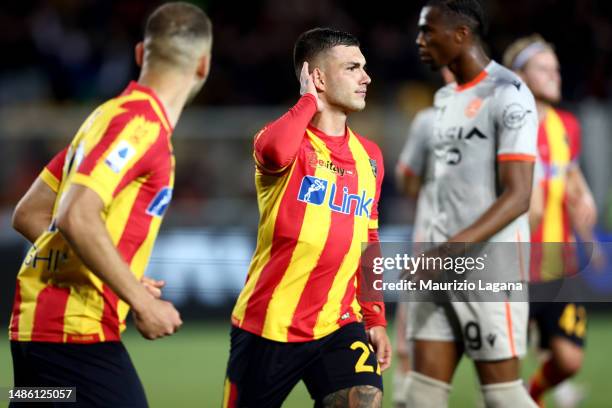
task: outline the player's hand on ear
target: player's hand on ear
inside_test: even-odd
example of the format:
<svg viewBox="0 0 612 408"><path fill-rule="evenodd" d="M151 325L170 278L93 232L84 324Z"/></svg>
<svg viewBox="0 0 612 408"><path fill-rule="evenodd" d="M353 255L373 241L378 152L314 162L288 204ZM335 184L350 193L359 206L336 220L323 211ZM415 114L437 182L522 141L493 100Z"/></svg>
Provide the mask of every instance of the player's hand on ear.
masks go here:
<svg viewBox="0 0 612 408"><path fill-rule="evenodd" d="M317 111L321 112L323 108L322 102L319 97L314 83L314 73L309 73L308 62L304 62L300 75L300 96L308 93L312 94L315 98L317 103Z"/></svg>
<svg viewBox="0 0 612 408"><path fill-rule="evenodd" d="M160 299L162 293L161 289L165 286L166 282L162 280L156 280L146 276L141 277L141 282L145 288L151 295L157 299Z"/></svg>

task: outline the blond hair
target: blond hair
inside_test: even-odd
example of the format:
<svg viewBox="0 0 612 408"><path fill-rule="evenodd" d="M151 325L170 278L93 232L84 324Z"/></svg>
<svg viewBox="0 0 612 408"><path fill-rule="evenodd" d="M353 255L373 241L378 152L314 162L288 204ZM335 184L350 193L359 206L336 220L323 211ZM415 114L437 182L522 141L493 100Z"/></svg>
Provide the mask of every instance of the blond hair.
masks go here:
<svg viewBox="0 0 612 408"><path fill-rule="evenodd" d="M507 67L513 70L521 70L532 56L537 52L544 51L549 51L554 52L554 45L548 42L539 34L536 33L529 36L523 37L516 40L507 47L502 59L503 64Z"/></svg>

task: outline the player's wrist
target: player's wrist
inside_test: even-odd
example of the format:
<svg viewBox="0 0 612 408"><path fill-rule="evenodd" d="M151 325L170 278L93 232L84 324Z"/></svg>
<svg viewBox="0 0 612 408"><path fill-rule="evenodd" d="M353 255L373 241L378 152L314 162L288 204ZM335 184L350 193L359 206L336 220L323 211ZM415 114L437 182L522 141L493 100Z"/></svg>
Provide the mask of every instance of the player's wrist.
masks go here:
<svg viewBox="0 0 612 408"><path fill-rule="evenodd" d="M317 96L310 92L307 92L302 95L300 99L304 101L308 104L313 108L314 108L314 112L316 112L318 108L318 100Z"/></svg>
<svg viewBox="0 0 612 408"><path fill-rule="evenodd" d="M128 300L128 303L131 307L134 312L135 313L140 315L151 309L151 304L155 300L154 296L150 293L142 286L132 298Z"/></svg>

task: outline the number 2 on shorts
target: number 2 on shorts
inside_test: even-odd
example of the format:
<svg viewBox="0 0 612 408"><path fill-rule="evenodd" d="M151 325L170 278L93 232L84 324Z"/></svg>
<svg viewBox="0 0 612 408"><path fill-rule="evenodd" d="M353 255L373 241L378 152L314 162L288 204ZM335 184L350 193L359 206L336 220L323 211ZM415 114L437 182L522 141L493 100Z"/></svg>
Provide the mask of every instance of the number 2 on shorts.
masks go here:
<svg viewBox="0 0 612 408"><path fill-rule="evenodd" d="M355 373L366 372L374 372L374 367L370 365L365 364L371 352L374 352L372 345L367 345L361 341L356 341L351 344L350 348L353 350L361 349L362 352L355 366ZM381 375L380 368L377 362L376 367L376 374Z"/></svg>

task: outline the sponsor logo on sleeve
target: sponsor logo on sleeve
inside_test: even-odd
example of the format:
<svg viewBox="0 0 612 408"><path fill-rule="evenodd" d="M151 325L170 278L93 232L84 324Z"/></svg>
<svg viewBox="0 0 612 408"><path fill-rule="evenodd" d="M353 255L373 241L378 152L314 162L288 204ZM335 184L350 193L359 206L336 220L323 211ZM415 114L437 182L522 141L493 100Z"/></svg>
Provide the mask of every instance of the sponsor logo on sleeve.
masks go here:
<svg viewBox="0 0 612 408"><path fill-rule="evenodd" d="M503 123L506 128L513 129L520 129L525 123L527 114L531 113L531 111L526 109L518 103L511 103L504 109L503 116Z"/></svg>
<svg viewBox="0 0 612 408"><path fill-rule="evenodd" d="M153 216L162 217L170 203L172 196L173 189L169 187L164 187L158 192L149 205L146 211L147 214Z"/></svg>
<svg viewBox="0 0 612 408"><path fill-rule="evenodd" d="M105 160L105 164L109 166L113 172L120 173L121 171L135 154L136 154L136 150L131 144L122 139L108 155Z"/></svg>

